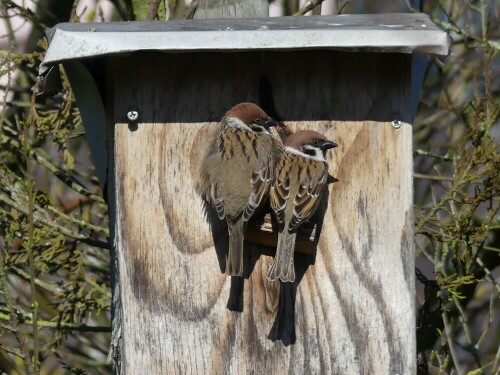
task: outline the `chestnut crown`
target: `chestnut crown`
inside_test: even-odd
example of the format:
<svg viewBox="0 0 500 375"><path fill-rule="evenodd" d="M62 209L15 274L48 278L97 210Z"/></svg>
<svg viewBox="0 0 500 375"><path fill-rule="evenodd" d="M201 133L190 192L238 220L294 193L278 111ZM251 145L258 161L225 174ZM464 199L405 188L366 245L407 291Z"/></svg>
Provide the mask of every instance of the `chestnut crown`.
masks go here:
<svg viewBox="0 0 500 375"><path fill-rule="evenodd" d="M277 121L268 116L264 110L257 105L253 103L245 102L236 105L230 109L226 112L225 117L231 117L236 118L243 122L247 126L254 130L259 130L256 128L261 128L266 129L273 126L277 126Z"/></svg>
<svg viewBox="0 0 500 375"><path fill-rule="evenodd" d="M285 147L290 148L299 152L304 156L312 158L316 160L324 160L328 149L337 147L336 143L327 140L325 136L318 132L310 130L303 130L292 134L285 140L284 145Z"/></svg>

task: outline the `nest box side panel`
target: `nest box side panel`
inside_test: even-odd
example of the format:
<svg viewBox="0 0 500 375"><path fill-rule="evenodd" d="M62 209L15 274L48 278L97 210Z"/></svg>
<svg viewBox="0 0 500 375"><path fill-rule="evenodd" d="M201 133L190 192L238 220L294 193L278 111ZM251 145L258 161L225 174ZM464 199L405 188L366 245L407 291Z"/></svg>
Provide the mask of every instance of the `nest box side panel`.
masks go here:
<svg viewBox="0 0 500 375"><path fill-rule="evenodd" d="M356 54L325 52L295 53L185 54L180 55L142 54L122 58L114 66L114 150L116 193L116 248L122 311L121 335L123 367L130 373L214 374L227 373L336 373L341 374L414 373L415 339L412 221L412 144L410 118L410 59L398 55ZM278 301L278 283L267 281L266 274L272 258L254 249L247 249L247 261L255 265L244 285L243 313L230 312L226 308L231 279L220 272L223 256L216 252L210 230L204 218L201 202L194 189L198 166L208 140L224 111L242 101L254 101L264 106L270 115L282 117L293 129L313 129L324 133L340 146L329 154L330 174L340 180L329 187L329 194L316 253L309 256L298 255L295 262L305 271L297 282L295 308L297 342L288 346L266 339L275 319ZM138 121L131 121L126 118L129 111L138 111ZM399 118L403 125L397 130L390 123Z"/></svg>

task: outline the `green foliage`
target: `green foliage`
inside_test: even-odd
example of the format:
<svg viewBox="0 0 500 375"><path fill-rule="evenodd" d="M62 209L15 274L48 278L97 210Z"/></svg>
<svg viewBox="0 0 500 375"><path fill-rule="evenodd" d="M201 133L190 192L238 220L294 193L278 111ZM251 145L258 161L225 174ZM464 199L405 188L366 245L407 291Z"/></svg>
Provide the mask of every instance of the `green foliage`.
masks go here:
<svg viewBox="0 0 500 375"><path fill-rule="evenodd" d="M426 277L419 271L416 276L425 287L425 295L417 315L417 340L419 355L419 373L462 374L467 372L480 374L497 373L500 358L498 328L493 322L498 309L499 287L491 273L498 265L499 219L500 157L497 140L493 134L499 122L500 100L498 89L493 87L493 70L498 63L499 48L492 40L489 19L490 5L485 1L437 1L436 7L427 9L434 21L449 31L454 39L451 55L443 66L436 61L430 67L422 95L423 100L415 123L415 157L417 204L415 211L416 240L418 252L426 261L420 260L421 267L433 272Z"/></svg>
<svg viewBox="0 0 500 375"><path fill-rule="evenodd" d="M63 368L85 369L94 373L105 373L110 370L105 363L109 333L90 333L110 331L110 303L109 256L107 246L108 234L105 203L100 194L89 157L76 159L75 155L88 154L83 132L81 118L66 78L62 74L63 90L54 98L37 98L38 83L33 81L44 51L22 54L2 52L0 75L8 77L3 104L0 140L0 280L1 289L0 304L0 369L12 373L62 373ZM97 371L91 370L97 365L102 369Z"/></svg>

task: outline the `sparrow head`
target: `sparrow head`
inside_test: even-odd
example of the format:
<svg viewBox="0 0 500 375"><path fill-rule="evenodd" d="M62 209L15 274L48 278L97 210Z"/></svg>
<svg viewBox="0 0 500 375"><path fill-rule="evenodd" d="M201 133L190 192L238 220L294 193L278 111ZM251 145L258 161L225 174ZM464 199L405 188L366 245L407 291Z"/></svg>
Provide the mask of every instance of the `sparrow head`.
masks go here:
<svg viewBox="0 0 500 375"><path fill-rule="evenodd" d="M310 130L303 130L292 134L284 141L285 150L318 161L325 161L326 152L328 149L337 147L337 144L328 140L320 133Z"/></svg>
<svg viewBox="0 0 500 375"><path fill-rule="evenodd" d="M236 105L226 112L225 117L228 126L242 127L250 128L253 132L270 134L269 128L277 125L279 123L267 115L263 109L253 103L241 103Z"/></svg>

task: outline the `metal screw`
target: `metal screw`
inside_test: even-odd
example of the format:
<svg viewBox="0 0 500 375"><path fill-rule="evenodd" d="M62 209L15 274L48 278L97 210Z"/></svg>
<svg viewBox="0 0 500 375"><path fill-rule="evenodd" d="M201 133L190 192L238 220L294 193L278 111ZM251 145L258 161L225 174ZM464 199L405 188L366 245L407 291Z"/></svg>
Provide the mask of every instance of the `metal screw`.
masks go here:
<svg viewBox="0 0 500 375"><path fill-rule="evenodd" d="M402 122L399 120L393 120L392 123L393 128L398 129L402 126Z"/></svg>
<svg viewBox="0 0 500 375"><path fill-rule="evenodd" d="M129 111L127 114L127 118L131 121L136 121L138 119L139 115L137 111Z"/></svg>

